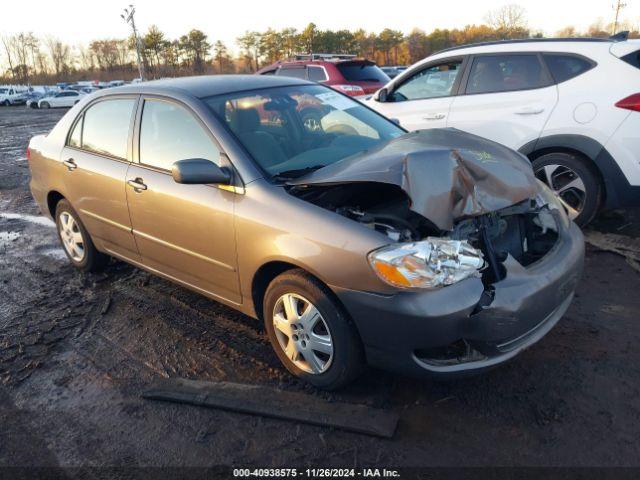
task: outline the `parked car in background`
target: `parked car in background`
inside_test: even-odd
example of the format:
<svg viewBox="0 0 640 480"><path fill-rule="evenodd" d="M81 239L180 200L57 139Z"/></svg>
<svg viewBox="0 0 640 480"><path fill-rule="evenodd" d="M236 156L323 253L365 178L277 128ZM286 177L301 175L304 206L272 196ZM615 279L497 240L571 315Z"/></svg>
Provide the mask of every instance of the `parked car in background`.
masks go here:
<svg viewBox="0 0 640 480"><path fill-rule="evenodd" d="M108 82L107 87L114 87L121 86L125 85L125 84L124 80L113 80Z"/></svg>
<svg viewBox="0 0 640 480"><path fill-rule="evenodd" d="M45 108L71 107L80 101L81 98L87 94L82 91L68 90L63 90L55 93L46 95L38 101L38 108Z"/></svg>
<svg viewBox="0 0 640 480"><path fill-rule="evenodd" d="M503 41L458 47L440 52L419 62L394 79L368 101L370 107L391 118L397 119L408 130L447 127L453 127L488 138L520 151L531 161L537 176L557 194L576 223L586 225L602 207L640 205L640 41L619 39L586 39L582 38Z"/></svg>
<svg viewBox="0 0 640 480"><path fill-rule="evenodd" d="M65 115L49 134L32 137L27 152L31 176L30 189L42 211L54 218L63 248L74 267L87 271L103 267L112 255L262 320L276 355L289 371L319 388L337 388L356 378L366 362L379 367L417 375L447 376L481 371L506 361L542 338L558 322L570 304L582 270L584 251L583 235L548 188L536 179L530 166L516 151L474 135L446 129L410 133L357 101L326 86L288 77L219 75L175 79L107 89L87 97ZM298 104L314 105L325 113L319 129L305 129Z"/></svg>
<svg viewBox="0 0 640 480"><path fill-rule="evenodd" d="M0 105L7 106L24 104L26 100L27 87L11 86L4 86L0 88Z"/></svg>
<svg viewBox="0 0 640 480"><path fill-rule="evenodd" d="M257 74L268 75L285 76L309 80L326 85L350 96L356 97L374 93L389 81L389 77L373 62L367 60L359 59L354 55L330 54L313 54L309 55L298 55L293 60L277 62L258 71Z"/></svg>
<svg viewBox="0 0 640 480"><path fill-rule="evenodd" d="M38 91L33 90L35 91L28 92L25 96L26 99L25 104L28 108L39 108L38 105L39 100L43 98L45 95L45 93Z"/></svg>

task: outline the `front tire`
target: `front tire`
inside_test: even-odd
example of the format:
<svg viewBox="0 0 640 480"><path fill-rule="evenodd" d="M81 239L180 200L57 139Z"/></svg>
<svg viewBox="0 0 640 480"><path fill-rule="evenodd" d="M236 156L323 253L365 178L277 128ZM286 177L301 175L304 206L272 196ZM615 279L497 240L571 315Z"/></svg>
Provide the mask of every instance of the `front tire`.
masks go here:
<svg viewBox="0 0 640 480"><path fill-rule="evenodd" d="M87 272L93 272L101 270L109 262L109 257L96 249L89 235L81 221L78 215L67 200L63 199L57 204L55 216L58 236L66 254L73 266L80 270Z"/></svg>
<svg viewBox="0 0 640 480"><path fill-rule="evenodd" d="M600 208L602 195L602 187L595 171L580 156L569 153L562 153L558 152L543 155L535 159L532 164L536 177L550 187L563 204L570 218L581 227L587 225L595 216Z"/></svg>
<svg viewBox="0 0 640 480"><path fill-rule="evenodd" d="M345 311L333 298L327 287L303 270L297 269L282 273L272 281L267 289L263 304L263 316L268 337L276 354L287 370L294 375L318 388L332 390L339 388L353 381L362 371L365 363L363 351L357 331Z"/></svg>

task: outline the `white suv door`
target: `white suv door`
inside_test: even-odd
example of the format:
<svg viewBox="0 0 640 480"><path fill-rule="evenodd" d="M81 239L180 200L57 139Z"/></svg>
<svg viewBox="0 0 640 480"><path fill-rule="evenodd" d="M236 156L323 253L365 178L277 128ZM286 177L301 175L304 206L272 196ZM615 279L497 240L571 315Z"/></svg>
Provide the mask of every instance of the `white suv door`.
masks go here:
<svg viewBox="0 0 640 480"><path fill-rule="evenodd" d="M471 59L461 85L459 94L454 98L450 108L448 126L478 135L516 149L539 137L548 119L558 100L557 88L539 54L535 53L508 53L475 55Z"/></svg>
<svg viewBox="0 0 640 480"><path fill-rule="evenodd" d="M444 127L447 125L447 118L451 104L461 79L463 58L455 58L428 64L405 79L401 80L387 96L387 98L373 99L367 102L370 107L388 117L400 121L401 126L409 130Z"/></svg>

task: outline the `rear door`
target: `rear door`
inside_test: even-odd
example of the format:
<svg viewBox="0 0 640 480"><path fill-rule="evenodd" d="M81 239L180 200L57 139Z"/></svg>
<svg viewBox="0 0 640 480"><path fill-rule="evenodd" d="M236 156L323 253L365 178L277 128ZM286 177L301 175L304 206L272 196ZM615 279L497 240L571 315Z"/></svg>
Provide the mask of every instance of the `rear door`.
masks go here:
<svg viewBox="0 0 640 480"><path fill-rule="evenodd" d="M386 102L372 101L370 106L389 118L397 119L404 128L411 130L446 127L451 104L456 93L461 80L464 61L462 57L435 62L427 65L400 82L389 95Z"/></svg>
<svg viewBox="0 0 640 480"><path fill-rule="evenodd" d="M132 164L127 173L127 196L135 239L145 266L213 296L234 303L240 303L240 291L237 270L234 213L234 204L238 194L215 185L189 185L176 183L171 174L172 164L178 160L204 158L227 168L228 161L208 129L191 109L182 103L164 98L146 97L138 117L136 162Z"/></svg>
<svg viewBox="0 0 640 480"><path fill-rule="evenodd" d="M64 148L61 154L61 159L65 167L64 174L65 195L79 215L95 242L109 253L136 261L140 260L132 233L125 189L125 178L132 152L131 146L134 112L138 97L134 96L106 97L93 103L79 115L71 129Z"/></svg>
<svg viewBox="0 0 640 480"><path fill-rule="evenodd" d="M482 136L516 149L529 142L538 138L558 100L557 88L539 54L533 52L477 55L472 58L459 95L454 99L450 109L448 126Z"/></svg>

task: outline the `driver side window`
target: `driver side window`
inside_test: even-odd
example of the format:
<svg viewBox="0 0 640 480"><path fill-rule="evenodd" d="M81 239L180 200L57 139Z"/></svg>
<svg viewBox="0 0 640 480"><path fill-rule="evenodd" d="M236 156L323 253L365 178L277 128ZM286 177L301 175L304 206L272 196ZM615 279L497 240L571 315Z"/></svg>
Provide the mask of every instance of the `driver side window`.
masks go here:
<svg viewBox="0 0 640 480"><path fill-rule="evenodd" d="M451 96L455 82L461 71L462 60L456 60L432 66L422 70L411 77L393 92L393 101L415 100Z"/></svg>

